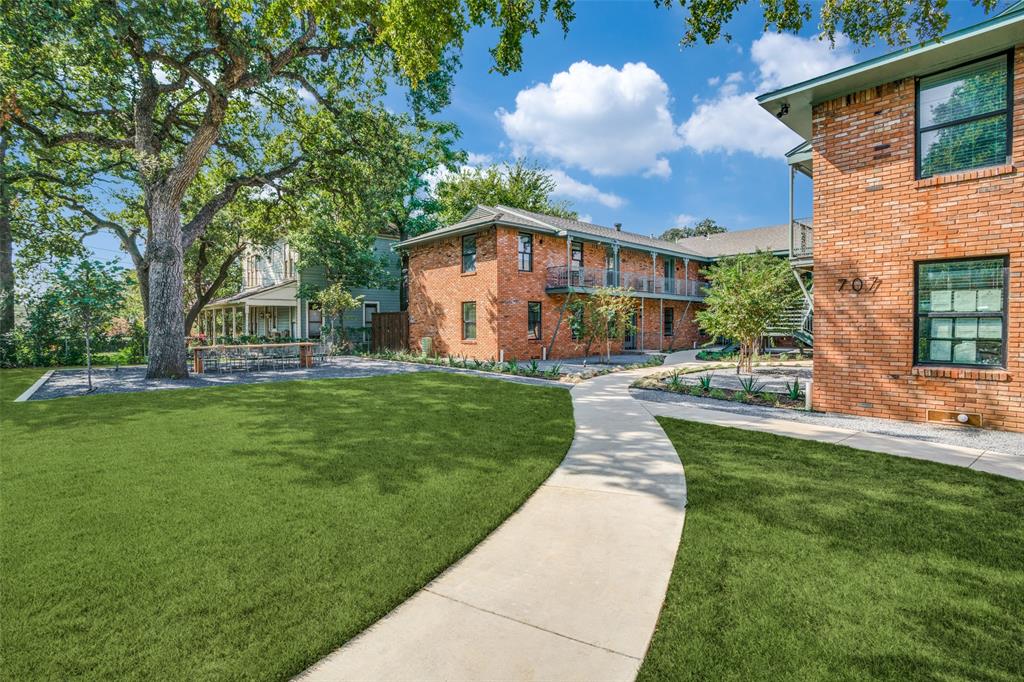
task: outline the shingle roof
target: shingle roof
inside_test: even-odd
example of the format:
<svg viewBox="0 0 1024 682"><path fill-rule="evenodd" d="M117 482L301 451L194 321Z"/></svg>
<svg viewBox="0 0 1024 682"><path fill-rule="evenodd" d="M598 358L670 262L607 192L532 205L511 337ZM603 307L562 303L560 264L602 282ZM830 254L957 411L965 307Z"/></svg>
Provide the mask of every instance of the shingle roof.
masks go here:
<svg viewBox="0 0 1024 682"><path fill-rule="evenodd" d="M240 302L252 296L264 293L282 287L296 283L298 279L290 278L280 282L253 289L250 289L211 301L205 305L207 306L231 303Z"/></svg>
<svg viewBox="0 0 1024 682"><path fill-rule="evenodd" d="M712 258L745 253L752 253L758 250L765 250L773 252L789 252L789 223L743 230L731 231L705 236L692 237L681 239L678 243L681 247L706 257ZM809 223L809 219L801 222Z"/></svg>

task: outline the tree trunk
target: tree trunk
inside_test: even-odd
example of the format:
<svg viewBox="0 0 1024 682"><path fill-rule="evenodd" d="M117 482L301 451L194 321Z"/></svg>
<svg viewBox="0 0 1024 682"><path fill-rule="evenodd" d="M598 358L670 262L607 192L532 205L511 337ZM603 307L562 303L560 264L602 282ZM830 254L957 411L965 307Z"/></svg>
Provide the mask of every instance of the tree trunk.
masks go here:
<svg viewBox="0 0 1024 682"><path fill-rule="evenodd" d="M91 345L91 327L87 322L83 328L85 339L86 360L87 370L87 378L88 392L92 392L93 388L92 380Z"/></svg>
<svg viewBox="0 0 1024 682"><path fill-rule="evenodd" d="M183 279L184 263L181 224L180 204L155 191L149 209L153 235L147 247L148 273L148 318L149 354L147 378L184 378L188 376L187 370L183 302Z"/></svg>
<svg viewBox="0 0 1024 682"><path fill-rule="evenodd" d="M11 223L11 198L4 165L5 165L8 142L5 134L0 139L0 334L5 334L13 331L15 322L14 309L14 295L15 279L13 265L13 239Z"/></svg>

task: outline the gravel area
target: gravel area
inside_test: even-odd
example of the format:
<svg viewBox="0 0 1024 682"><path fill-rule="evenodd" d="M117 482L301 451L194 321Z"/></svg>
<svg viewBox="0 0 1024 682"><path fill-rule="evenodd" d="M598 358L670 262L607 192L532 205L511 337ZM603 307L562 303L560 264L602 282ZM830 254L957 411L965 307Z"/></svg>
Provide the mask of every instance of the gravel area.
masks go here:
<svg viewBox="0 0 1024 682"><path fill-rule="evenodd" d="M705 408L752 416L791 420L823 426L846 429L866 433L898 437L1024 456L1024 434L1002 431L944 426L829 413L807 412L799 410L764 407L647 389L630 389L634 398L655 402L693 403Z"/></svg>
<svg viewBox="0 0 1024 682"><path fill-rule="evenodd" d="M353 357L332 357L317 367L254 372L215 373L195 374L181 380L149 380L145 378L145 367L93 368L93 394L120 393L283 381L343 378L356 378L428 371L468 374L527 384L559 387L569 389L572 385L549 380L454 368ZM51 377L32 395L31 400L40 400L87 395L86 371L82 369L55 370Z"/></svg>
<svg viewBox="0 0 1024 682"><path fill-rule="evenodd" d="M795 363L783 365L754 366L753 375L760 386L757 390L774 393L786 393L786 384L795 380L800 382L802 388L806 385L806 381L812 379L812 367L810 363ZM734 367L726 369L718 369L679 375L683 384L695 385L699 383L698 378L707 375L712 375L712 387L717 388L735 390L741 389L741 380L752 375L746 372L737 374Z"/></svg>
<svg viewBox="0 0 1024 682"><path fill-rule="evenodd" d="M557 365L561 375L577 374L587 370L599 370L611 367L644 363L656 355L664 356L665 353L638 352L634 353L613 354L608 362L603 356L593 356L586 358L558 359L550 360L537 360L538 365L543 372ZM519 364L529 364L528 360Z"/></svg>

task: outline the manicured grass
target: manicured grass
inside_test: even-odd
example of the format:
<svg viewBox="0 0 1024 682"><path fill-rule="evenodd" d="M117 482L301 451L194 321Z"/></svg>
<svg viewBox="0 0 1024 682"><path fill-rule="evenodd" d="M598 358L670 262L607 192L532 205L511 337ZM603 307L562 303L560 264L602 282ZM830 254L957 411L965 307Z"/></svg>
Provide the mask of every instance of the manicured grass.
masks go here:
<svg viewBox="0 0 1024 682"><path fill-rule="evenodd" d="M658 628L641 671L640 680L821 680L844 679L1021 680L1024 670L1024 483L960 468L745 431L659 418L684 463L688 490L688 505L683 536Z"/></svg>
<svg viewBox="0 0 1024 682"><path fill-rule="evenodd" d="M563 458L574 432L568 391L450 374L426 373L365 379L309 381L98 396L16 404L9 402L41 374L37 371L0 371L2 450L0 457L0 509L3 675L4 679L281 679L294 675L367 627L478 543L527 498Z"/></svg>

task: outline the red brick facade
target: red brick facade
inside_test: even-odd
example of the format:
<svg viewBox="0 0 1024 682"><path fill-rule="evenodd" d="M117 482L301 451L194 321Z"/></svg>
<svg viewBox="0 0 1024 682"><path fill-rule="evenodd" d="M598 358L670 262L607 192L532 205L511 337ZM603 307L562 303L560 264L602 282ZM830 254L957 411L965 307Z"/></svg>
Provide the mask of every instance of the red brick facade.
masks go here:
<svg viewBox="0 0 1024 682"><path fill-rule="evenodd" d="M813 115L815 332L813 398L815 409L918 421L927 419L927 409L981 414L985 425L1024 432L1024 46L1018 46L1014 58L1012 164L923 180L915 179L915 80L907 79L816 105ZM914 367L914 280L915 262L980 256L1009 256L1007 363L1004 369ZM840 289L841 280L860 277L866 283L878 278L878 288L853 292L849 286Z"/></svg>
<svg viewBox="0 0 1024 682"><path fill-rule="evenodd" d="M518 229L491 226L477 233L477 263L475 274L461 273L461 236L449 237L408 248L408 292L411 346L418 349L421 338L430 337L434 353L483 359L512 358L520 360L540 358L558 329L550 358L580 357L585 349L571 337L567 319L559 320L565 294L546 294L547 268L567 265L567 239L537 232L533 236L533 270L521 273L518 266ZM682 301L637 298L638 322L636 349L668 349L691 348L701 338L693 318L699 304ZM620 247L620 272L664 275L664 261L659 255L652 265L651 253ZM606 245L583 241L583 267L603 269L606 265ZM477 308L477 339L463 340L461 303L475 300ZM542 311L541 338L528 338L527 311L529 302L540 302ZM662 337L663 307L674 309L674 335ZM684 259L675 259L676 280L684 280ZM702 263L691 259L689 277L696 280ZM613 342L612 352L622 351L622 342Z"/></svg>

